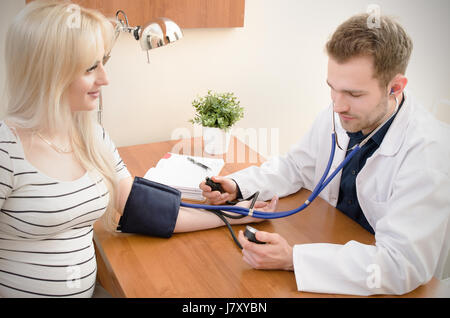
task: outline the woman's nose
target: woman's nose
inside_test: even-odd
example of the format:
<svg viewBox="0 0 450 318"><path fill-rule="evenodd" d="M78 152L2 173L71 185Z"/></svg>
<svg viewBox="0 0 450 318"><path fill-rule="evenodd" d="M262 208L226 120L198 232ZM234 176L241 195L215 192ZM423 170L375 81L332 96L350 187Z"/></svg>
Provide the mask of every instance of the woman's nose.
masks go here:
<svg viewBox="0 0 450 318"><path fill-rule="evenodd" d="M100 86L105 86L109 84L109 80L105 69L103 65L102 66L101 62L98 68L99 68L99 72L97 73L98 75L96 80L96 84Z"/></svg>

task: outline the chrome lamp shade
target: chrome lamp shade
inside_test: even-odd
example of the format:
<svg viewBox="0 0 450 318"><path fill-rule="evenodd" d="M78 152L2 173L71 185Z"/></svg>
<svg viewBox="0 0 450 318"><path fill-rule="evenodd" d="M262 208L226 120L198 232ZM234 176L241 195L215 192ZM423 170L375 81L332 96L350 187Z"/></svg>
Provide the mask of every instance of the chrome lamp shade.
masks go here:
<svg viewBox="0 0 450 318"><path fill-rule="evenodd" d="M183 34L179 26L175 22L168 18L163 17L155 18L143 26L129 27L128 20L126 14L120 9L116 14L116 40L121 32L126 32L131 33L140 44L142 50L147 51L147 57L149 62L148 51L174 42L182 38ZM119 19L121 14L125 20Z"/></svg>
<svg viewBox="0 0 450 318"><path fill-rule="evenodd" d="M140 32L139 41L142 49L147 51L151 49L166 45L167 44L175 42L183 37L181 30L177 24L173 21L167 18L158 18L150 22L141 29Z"/></svg>

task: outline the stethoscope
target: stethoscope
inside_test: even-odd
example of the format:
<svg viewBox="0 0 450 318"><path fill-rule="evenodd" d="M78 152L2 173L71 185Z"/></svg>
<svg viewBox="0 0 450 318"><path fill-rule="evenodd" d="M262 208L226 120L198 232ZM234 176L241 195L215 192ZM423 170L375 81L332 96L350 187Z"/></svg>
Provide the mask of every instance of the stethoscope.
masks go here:
<svg viewBox="0 0 450 318"><path fill-rule="evenodd" d="M253 200L252 205L248 208L226 205L215 205L193 204L181 202L181 206L200 209L205 209L212 212L217 211L226 211L236 213L245 216L250 216L255 218L268 219L282 218L299 212L308 207L321 192L333 179L339 172L358 152L370 139L376 133L397 113L399 105L398 100L393 91L391 90L390 94L395 98L396 106L394 112L381 124L364 139L358 144L347 150L350 152L336 169L331 174L327 179L335 154L336 145L342 150L343 150L339 145L335 128L335 120L334 107L332 107L332 125L333 127L331 137L332 139L330 155L327 166L320 180L308 198L302 205L295 209L287 211L275 212L265 212L254 210L253 206L255 201Z"/></svg>

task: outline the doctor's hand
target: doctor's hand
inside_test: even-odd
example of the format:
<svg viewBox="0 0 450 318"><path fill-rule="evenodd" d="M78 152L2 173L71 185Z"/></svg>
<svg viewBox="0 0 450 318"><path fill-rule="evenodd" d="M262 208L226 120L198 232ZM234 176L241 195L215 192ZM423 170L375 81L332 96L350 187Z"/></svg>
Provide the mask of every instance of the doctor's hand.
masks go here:
<svg viewBox="0 0 450 318"><path fill-rule="evenodd" d="M243 260L255 269L269 269L276 270L274 269L288 270L292 271L294 269L293 264L293 248L283 237L276 233L272 233L261 231L257 231L255 235L257 240L265 242L267 244L258 244L251 242L244 236L242 231L239 231L238 239L243 248L242 250L243 256Z"/></svg>
<svg viewBox="0 0 450 318"><path fill-rule="evenodd" d="M236 199L237 195L237 185L232 179L218 176L214 176L210 178L215 182L220 183L222 187L225 192L221 193L218 191L212 191L211 187L207 185L205 181L202 181L198 187L202 190L202 194L207 200L207 204L219 205L223 204L227 201L232 201Z"/></svg>

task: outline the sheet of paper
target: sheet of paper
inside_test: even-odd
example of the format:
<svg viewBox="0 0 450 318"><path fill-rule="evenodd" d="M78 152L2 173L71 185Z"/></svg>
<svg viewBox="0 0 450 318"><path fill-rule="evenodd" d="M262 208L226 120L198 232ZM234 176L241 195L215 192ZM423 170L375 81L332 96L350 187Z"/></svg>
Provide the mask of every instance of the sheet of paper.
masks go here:
<svg viewBox="0 0 450 318"><path fill-rule="evenodd" d="M150 168L145 175L144 178L171 186L178 189L182 192L182 198L191 199L200 201L204 199L199 188L199 184L208 176L211 177L219 174L224 165L224 160L221 159L198 157L168 153L157 163L156 167ZM211 169L206 169L188 160L188 157L210 168Z"/></svg>

